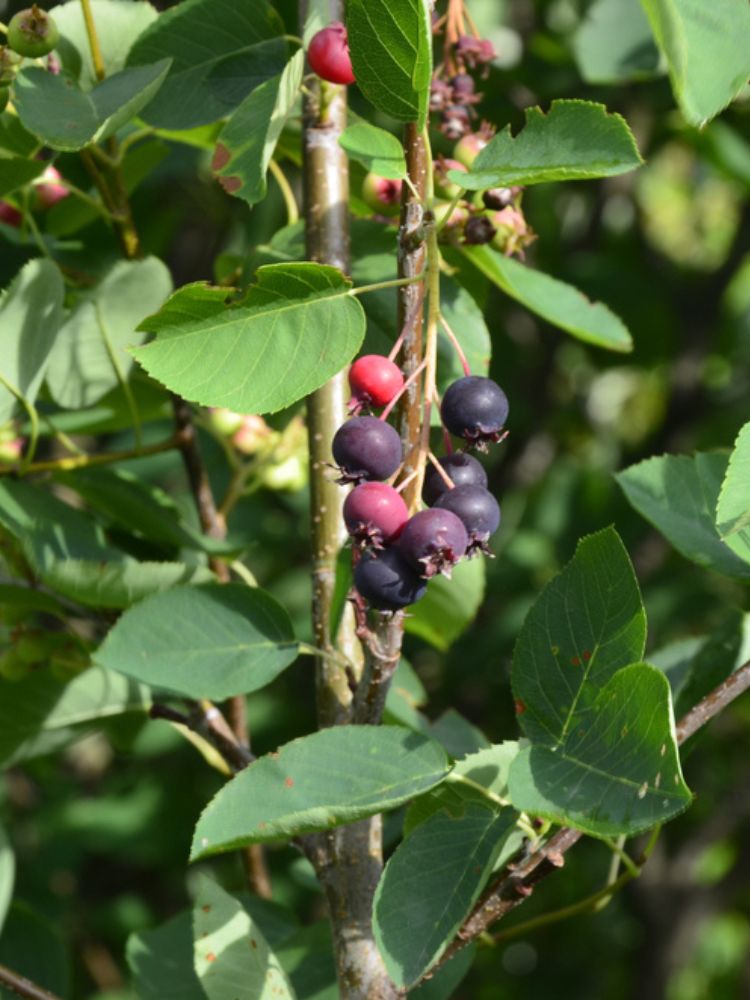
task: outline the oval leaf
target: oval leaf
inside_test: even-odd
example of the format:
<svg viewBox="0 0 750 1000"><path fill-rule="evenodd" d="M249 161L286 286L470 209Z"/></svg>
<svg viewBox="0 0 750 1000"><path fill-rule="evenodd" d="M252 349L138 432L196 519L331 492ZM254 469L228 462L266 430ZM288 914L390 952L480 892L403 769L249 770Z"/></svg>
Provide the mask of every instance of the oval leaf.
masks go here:
<svg viewBox="0 0 750 1000"><path fill-rule="evenodd" d="M208 805L199 820L194 834L191 860L254 843L284 839L349 823L397 806L440 783L450 770L445 752L436 742L398 727L345 726L329 728L291 742L251 764L225 785Z"/></svg>
<svg viewBox="0 0 750 1000"><path fill-rule="evenodd" d="M406 174L406 164L403 150L400 142L392 133L360 120L348 126L339 138L339 143L349 156L363 165L367 170L389 179L402 179Z"/></svg>
<svg viewBox="0 0 750 1000"><path fill-rule="evenodd" d="M620 174L638 168L642 163L634 138L625 120L617 113L608 113L604 105L578 100L554 100L547 115L538 107L527 108L525 128L514 138L509 126L493 138L475 159L469 172L449 171L447 176L460 186L472 190L518 185L531 185L545 182L590 179Z"/></svg>
<svg viewBox="0 0 750 1000"><path fill-rule="evenodd" d="M269 413L284 408L318 388L351 360L358 350L365 332L365 317L360 303L348 293L351 284L336 268L309 263L267 265L258 269L257 280L241 303L213 316L159 329L155 341L133 352L137 359L152 376L187 399L204 405L227 407L241 413Z"/></svg>
<svg viewBox="0 0 750 1000"><path fill-rule="evenodd" d="M257 690L269 683L297 657L298 651L290 619L283 607L264 591L240 585L210 585L195 587L178 587L150 597L128 610L117 622L93 658L99 664L155 687L163 688L194 698L223 699Z"/></svg>
<svg viewBox="0 0 750 1000"><path fill-rule="evenodd" d="M428 110L432 70L432 32L430 10L426 0L348 0L347 7L348 38L354 73L359 87L370 102L379 110L400 121L417 122L420 127L424 125Z"/></svg>
<svg viewBox="0 0 750 1000"><path fill-rule="evenodd" d="M611 350L628 353L633 347L631 335L619 317L602 303L593 302L573 286L524 265L486 246L464 247L461 251L484 275L505 293L548 322L564 330L580 340Z"/></svg>

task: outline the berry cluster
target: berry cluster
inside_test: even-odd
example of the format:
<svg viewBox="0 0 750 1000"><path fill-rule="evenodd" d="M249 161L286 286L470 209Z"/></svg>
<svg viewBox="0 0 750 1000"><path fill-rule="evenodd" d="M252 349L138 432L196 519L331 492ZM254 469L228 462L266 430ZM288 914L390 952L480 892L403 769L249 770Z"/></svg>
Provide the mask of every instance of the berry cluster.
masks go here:
<svg viewBox="0 0 750 1000"><path fill-rule="evenodd" d="M485 451L488 443L501 440L508 413L508 400L498 385L487 377L467 375L450 385L442 401L441 415L446 431L462 439L466 450L450 453L437 460L426 470L422 495L425 507L411 516L399 489L384 481L396 476L403 463L402 439L386 419L407 384L393 360L379 355L366 355L355 362L350 371L351 409L355 414L338 429L331 446L342 484L355 484L346 499L343 511L345 524L355 546L354 584L359 595L372 607L382 611L396 611L416 602L424 595L428 580L438 572L447 575L461 558L487 551L487 541L500 524L500 507L487 489L487 476L481 464L467 450L473 448ZM361 413L363 408L385 406L380 417Z"/></svg>

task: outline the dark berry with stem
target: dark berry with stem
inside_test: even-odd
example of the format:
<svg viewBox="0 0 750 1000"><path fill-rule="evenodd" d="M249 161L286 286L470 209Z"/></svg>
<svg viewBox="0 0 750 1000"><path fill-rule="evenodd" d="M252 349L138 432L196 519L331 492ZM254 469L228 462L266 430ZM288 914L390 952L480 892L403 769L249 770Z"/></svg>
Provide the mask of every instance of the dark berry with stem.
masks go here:
<svg viewBox="0 0 750 1000"><path fill-rule="evenodd" d="M372 607L384 611L396 611L416 602L423 597L426 589L426 583L408 563L397 547L390 547L378 552L368 551L363 554L354 571L354 583L358 592Z"/></svg>
<svg viewBox="0 0 750 1000"><path fill-rule="evenodd" d="M317 75L328 82L347 85L355 82L351 59L349 52L347 30L342 22L333 22L315 34L309 44L307 54L310 66Z"/></svg>
<svg viewBox="0 0 750 1000"><path fill-rule="evenodd" d="M401 440L397 432L391 425L372 416L357 416L347 421L337 430L332 443L333 457L342 475L339 482L343 483L356 482L367 480L385 480L395 473L402 460L402 447Z"/></svg>
<svg viewBox="0 0 750 1000"><path fill-rule="evenodd" d="M417 513L411 518L402 532L399 541L400 549L407 561L428 579L439 572L449 577L453 567L465 553L469 542L468 535L462 521L451 511L432 508Z"/></svg>
<svg viewBox="0 0 750 1000"><path fill-rule="evenodd" d="M494 496L484 487L475 485L462 485L445 491L436 502L435 508L451 511L462 521L469 537L469 545L466 553L471 555L478 551L488 552L486 544L488 539L499 527L501 516L500 508Z"/></svg>
<svg viewBox="0 0 750 1000"><path fill-rule="evenodd" d="M441 405L441 414L444 425L453 434L466 440L470 445L486 451L486 443L499 441L509 412L508 400L502 389L492 380L483 376L470 375L460 379L450 385L446 391Z"/></svg>
<svg viewBox="0 0 750 1000"><path fill-rule="evenodd" d="M471 455L461 452L458 452L439 458L440 465L456 487L463 486L477 486L486 488L488 481L486 471L478 460ZM426 469L422 494L424 502L429 506L433 506L443 494L451 488L433 464Z"/></svg>
<svg viewBox="0 0 750 1000"><path fill-rule="evenodd" d="M380 482L364 482L354 488L346 498L343 509L344 520L348 531L356 543L364 547L371 546L378 548L395 540L400 534L409 518L408 508L401 494L391 486Z"/></svg>
<svg viewBox="0 0 750 1000"><path fill-rule="evenodd" d="M464 242L471 245L481 245L491 242L497 231L490 219L486 215L479 214L469 218L464 228Z"/></svg>
<svg viewBox="0 0 750 1000"><path fill-rule="evenodd" d="M349 371L349 383L353 398L350 407L352 411L360 409L364 406L382 407L390 402L404 386L403 374L397 365L387 357L379 355L365 355L354 362Z"/></svg>

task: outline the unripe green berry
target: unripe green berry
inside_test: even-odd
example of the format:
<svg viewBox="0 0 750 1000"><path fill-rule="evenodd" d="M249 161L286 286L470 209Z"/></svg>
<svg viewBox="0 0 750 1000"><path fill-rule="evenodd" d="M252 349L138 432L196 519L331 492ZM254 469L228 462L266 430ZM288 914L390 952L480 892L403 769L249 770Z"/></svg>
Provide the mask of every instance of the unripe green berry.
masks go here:
<svg viewBox="0 0 750 1000"><path fill-rule="evenodd" d="M7 44L19 55L30 58L37 58L48 54L55 48L59 39L59 31L55 22L49 14L35 4L30 8L23 10L14 15L9 23L7 33Z"/></svg>
<svg viewBox="0 0 750 1000"><path fill-rule="evenodd" d="M6 46L0 46L0 85L5 87L12 83L21 60L17 53L14 52Z"/></svg>

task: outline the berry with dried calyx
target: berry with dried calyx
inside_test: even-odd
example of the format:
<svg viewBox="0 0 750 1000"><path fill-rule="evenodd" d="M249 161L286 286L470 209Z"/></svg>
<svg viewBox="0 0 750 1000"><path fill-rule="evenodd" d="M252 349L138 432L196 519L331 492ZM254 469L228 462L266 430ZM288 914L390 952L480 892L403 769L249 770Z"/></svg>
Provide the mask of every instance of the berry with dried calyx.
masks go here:
<svg viewBox="0 0 750 1000"><path fill-rule="evenodd" d="M421 599L426 591L426 583L406 561L397 547L391 547L378 552L367 551L363 554L354 571L354 583L358 592L372 607L384 611L397 611Z"/></svg>
<svg viewBox="0 0 750 1000"><path fill-rule="evenodd" d="M0 46L0 86L6 86L13 82L17 71L21 61L21 57L7 46Z"/></svg>
<svg viewBox="0 0 750 1000"><path fill-rule="evenodd" d="M487 442L500 441L509 410L508 400L502 389L492 380L483 376L470 375L460 379L450 385L446 391L441 406L441 414L444 425L453 434L466 440L471 445L485 451Z"/></svg>
<svg viewBox="0 0 750 1000"><path fill-rule="evenodd" d="M478 214L470 217L464 228L464 240L466 244L475 245L483 245L491 242L497 231L491 220L485 214Z"/></svg>
<svg viewBox="0 0 750 1000"><path fill-rule="evenodd" d="M369 171L364 180L362 187L362 197L366 204L375 212L382 215L391 216L398 214L400 207L402 180L386 178Z"/></svg>
<svg viewBox="0 0 750 1000"><path fill-rule="evenodd" d="M53 18L44 10L34 4L32 7L18 12L10 20L7 31L7 44L13 51L22 56L30 58L37 58L46 55L54 49L59 39L59 31Z"/></svg>
<svg viewBox="0 0 750 1000"><path fill-rule="evenodd" d="M521 189L517 187L505 187L485 190L482 194L482 202L487 209L494 210L500 210L505 208L512 203L517 194Z"/></svg>
<svg viewBox="0 0 750 1000"><path fill-rule="evenodd" d="M326 27L317 32L310 41L307 52L308 60L311 68L322 79L332 83L347 85L355 82L348 44L347 28L340 22L333 22Z"/></svg>
<svg viewBox="0 0 750 1000"><path fill-rule="evenodd" d="M380 548L396 539L402 531L409 518L408 508L400 493L389 485L379 482L364 482L354 488L346 498L343 509L343 515L347 530L357 544L365 547L370 546Z"/></svg>
<svg viewBox="0 0 750 1000"><path fill-rule="evenodd" d="M461 520L470 539L466 554L471 555L478 551L488 552L486 544L489 538L499 527L501 516L500 508L494 496L484 487L476 485L462 485L445 491L436 502L435 508L451 511Z"/></svg>
<svg viewBox="0 0 750 1000"><path fill-rule="evenodd" d="M431 508L417 513L409 520L400 537L399 544L402 553L411 566L428 579L438 573L450 576L452 568L464 555L469 543L468 535L462 521L451 511Z"/></svg>
<svg viewBox="0 0 750 1000"><path fill-rule="evenodd" d="M401 440L396 430L386 422L372 416L357 416L345 422L337 431L332 442L333 457L341 474L339 482L344 483L387 479L395 473L401 463L403 455Z"/></svg>
<svg viewBox="0 0 750 1000"><path fill-rule="evenodd" d="M358 411L364 406L380 407L389 404L404 386L404 380L402 372L394 362L382 355L365 355L354 362L349 371L349 383L352 393L351 412Z"/></svg>
<svg viewBox="0 0 750 1000"><path fill-rule="evenodd" d="M440 465L455 487L464 486L477 486L486 488L488 481L486 471L477 459L465 452L456 452L438 459ZM427 506L433 506L446 491L452 489L434 465L430 465L425 473L422 497Z"/></svg>

